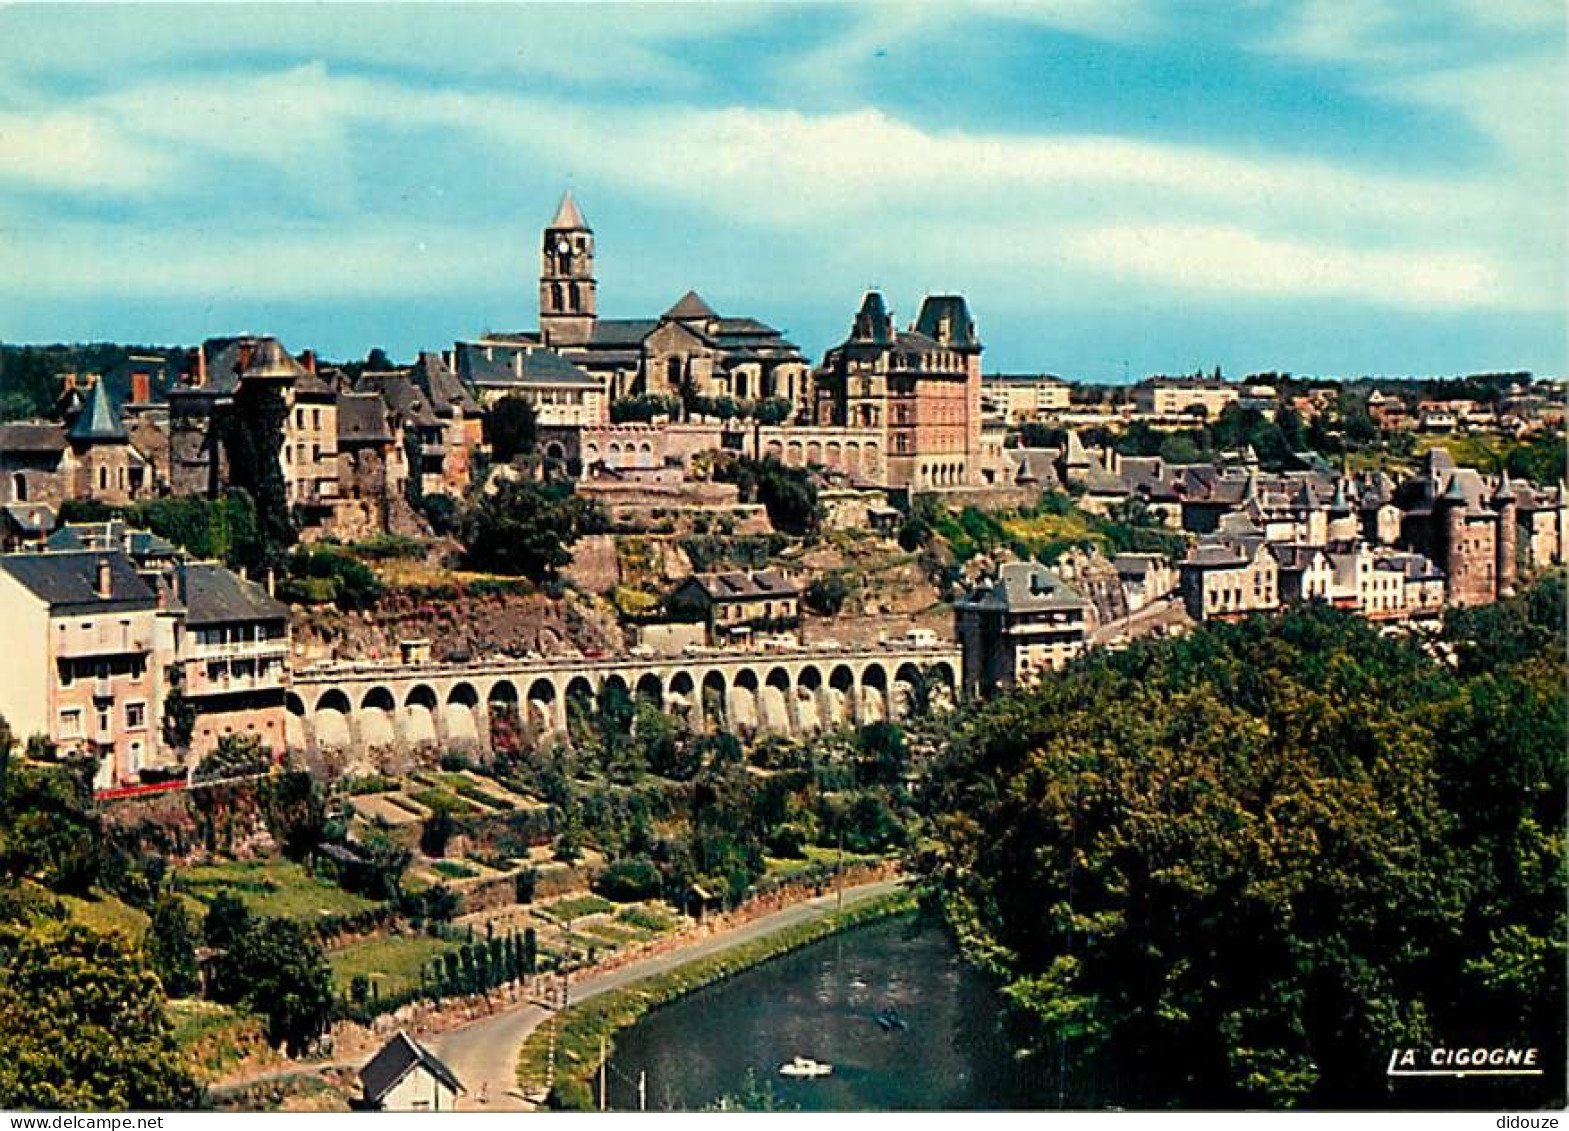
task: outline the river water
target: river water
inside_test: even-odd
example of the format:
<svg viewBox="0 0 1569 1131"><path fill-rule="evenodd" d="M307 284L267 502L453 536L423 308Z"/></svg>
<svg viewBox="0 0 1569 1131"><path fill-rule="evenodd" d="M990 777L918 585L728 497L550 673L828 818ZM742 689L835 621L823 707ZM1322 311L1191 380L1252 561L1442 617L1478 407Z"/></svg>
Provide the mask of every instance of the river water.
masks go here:
<svg viewBox="0 0 1569 1131"><path fill-rule="evenodd" d="M750 1073L756 1088L770 1087L782 1108L806 1111L995 1110L1055 1107L1054 1087L1043 1081L1037 1061L1015 1059L998 1025L1000 999L986 979L961 961L957 948L934 915L918 914L884 920L832 936L661 1008L618 1036L608 1072L609 1103L613 1110L637 1110L637 1077L646 1073L647 1110L694 1110L744 1090ZM813 1081L780 1078L779 1066L798 1054L834 1065L833 1075ZM909 1026L903 1030L884 1030L876 1015L892 1007Z"/></svg>

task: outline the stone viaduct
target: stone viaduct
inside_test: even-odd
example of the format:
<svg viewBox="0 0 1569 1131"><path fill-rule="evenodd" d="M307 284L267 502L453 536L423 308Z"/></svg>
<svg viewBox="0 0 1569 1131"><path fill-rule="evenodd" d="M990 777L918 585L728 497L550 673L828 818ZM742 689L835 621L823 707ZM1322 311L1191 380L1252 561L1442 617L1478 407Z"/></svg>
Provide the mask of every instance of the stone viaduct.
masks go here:
<svg viewBox="0 0 1569 1131"><path fill-rule="evenodd" d="M389 665L342 662L296 669L287 699L288 746L307 753L412 750L424 747L489 749L491 718L499 711L511 712L537 744L566 733L569 701L591 706L604 685L618 682L629 696L645 699L701 729L722 728L739 732L802 735L825 729L903 717L917 687L924 686L936 699L951 701L960 685L961 651L954 645L851 648L822 645L785 650L711 651L666 658L641 657L500 659L456 664Z"/></svg>

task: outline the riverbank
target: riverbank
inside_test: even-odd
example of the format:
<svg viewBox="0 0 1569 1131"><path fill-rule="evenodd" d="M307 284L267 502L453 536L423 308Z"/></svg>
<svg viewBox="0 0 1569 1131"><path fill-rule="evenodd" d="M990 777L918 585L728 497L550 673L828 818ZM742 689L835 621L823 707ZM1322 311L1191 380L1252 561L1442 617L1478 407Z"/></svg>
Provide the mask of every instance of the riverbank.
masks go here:
<svg viewBox="0 0 1569 1131"><path fill-rule="evenodd" d="M535 1028L524 1041L517 1058L516 1077L521 1094L543 1099L554 1056L554 1081L549 1100L551 1107L588 1111L596 1105L589 1082L599 1069L602 1048L610 1048L617 1033L631 1026L653 1009L843 930L915 909L917 896L907 887L881 884L847 894L847 906L838 911L836 898L828 895L817 900L819 914L731 940L733 944L623 985L585 996L554 1017L551 1024Z"/></svg>

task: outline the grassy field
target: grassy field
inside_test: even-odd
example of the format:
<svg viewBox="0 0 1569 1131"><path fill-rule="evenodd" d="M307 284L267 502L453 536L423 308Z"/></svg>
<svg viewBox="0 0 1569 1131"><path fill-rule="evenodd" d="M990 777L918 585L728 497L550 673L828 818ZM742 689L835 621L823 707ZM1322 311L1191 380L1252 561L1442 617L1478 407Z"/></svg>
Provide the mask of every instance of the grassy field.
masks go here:
<svg viewBox="0 0 1569 1131"><path fill-rule="evenodd" d="M119 933L136 943L141 939L149 923L149 915L109 894L95 891L92 898L84 898L68 895L58 895L72 920L101 933Z"/></svg>
<svg viewBox="0 0 1569 1131"><path fill-rule="evenodd" d="M376 906L375 902L348 892L327 880L312 876L301 865L288 861L236 861L180 869L176 881L179 887L204 902L210 902L220 891L229 890L257 915L308 920L333 915L353 914Z"/></svg>
<svg viewBox="0 0 1569 1131"><path fill-rule="evenodd" d="M765 879L782 880L797 875L813 872L821 873L825 869L831 872L840 862L840 853L834 848L811 845L804 848L805 859L765 858ZM857 865L880 863L883 857L845 852L842 859L844 867L849 868Z"/></svg>
<svg viewBox="0 0 1569 1131"><path fill-rule="evenodd" d="M410 936L384 936L368 939L332 952L328 956L337 988L346 994L355 975L363 975L370 979L384 995L419 986L419 971L431 960L454 948L456 944L446 940L420 935Z"/></svg>
<svg viewBox="0 0 1569 1131"><path fill-rule="evenodd" d="M244 1064L282 1062L284 1058L266 1044L264 1024L255 1016L218 1003L191 999L170 999L166 1007L183 1060L197 1078L205 1082L219 1079Z"/></svg>
<svg viewBox="0 0 1569 1131"><path fill-rule="evenodd" d="M539 908L540 913L558 923L611 910L615 905L608 900L595 895L585 895L558 900Z"/></svg>

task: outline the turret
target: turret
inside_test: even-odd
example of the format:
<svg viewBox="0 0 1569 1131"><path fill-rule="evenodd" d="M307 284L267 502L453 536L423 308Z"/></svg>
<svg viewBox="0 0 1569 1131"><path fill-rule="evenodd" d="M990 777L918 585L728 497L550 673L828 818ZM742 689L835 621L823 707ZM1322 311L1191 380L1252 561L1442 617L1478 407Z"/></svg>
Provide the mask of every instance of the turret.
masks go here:
<svg viewBox="0 0 1569 1131"><path fill-rule="evenodd" d="M1517 549L1518 529L1517 503L1508 474L1505 469L1491 501L1497 516L1498 527L1495 541L1497 592L1500 598L1514 595L1517 567Z"/></svg>

